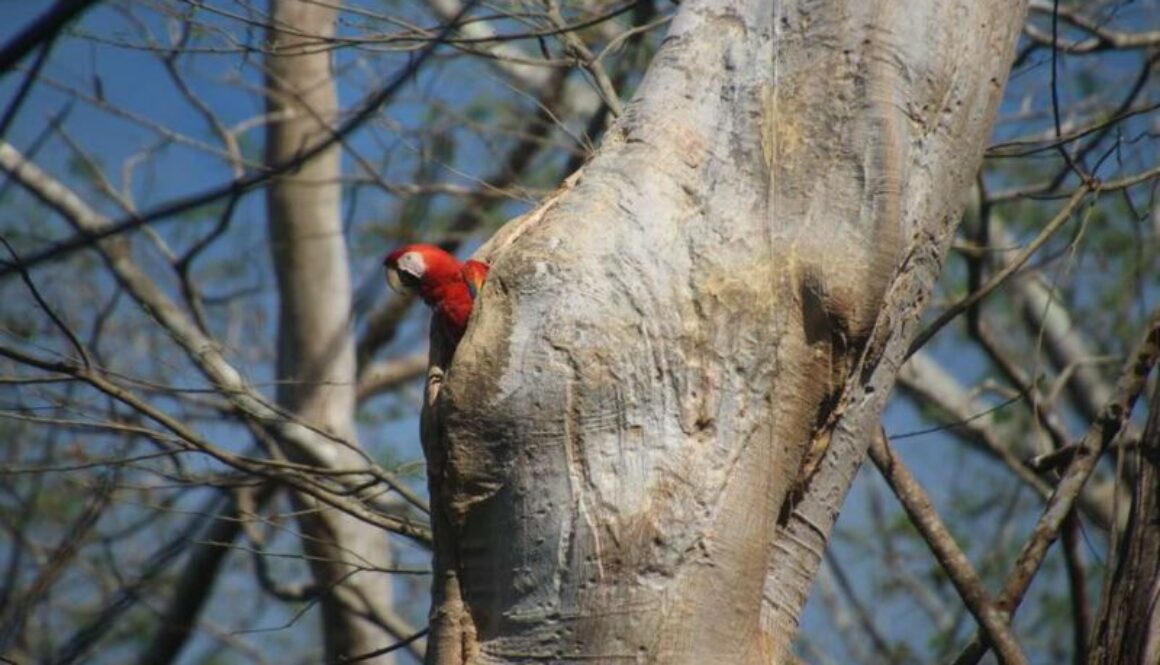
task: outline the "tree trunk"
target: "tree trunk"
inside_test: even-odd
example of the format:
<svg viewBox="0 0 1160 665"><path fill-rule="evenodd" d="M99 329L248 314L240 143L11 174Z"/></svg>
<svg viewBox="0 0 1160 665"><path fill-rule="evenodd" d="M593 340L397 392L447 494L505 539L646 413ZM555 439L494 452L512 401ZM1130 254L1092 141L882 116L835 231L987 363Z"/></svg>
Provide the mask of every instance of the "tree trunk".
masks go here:
<svg viewBox="0 0 1160 665"><path fill-rule="evenodd" d="M357 440L354 422L356 365L350 323L351 289L347 255L340 213L340 153L337 145L304 162L300 168L273 181L267 190L271 249L280 295L278 354L279 404L297 419L350 442ZM390 560L386 535L354 518L300 495L302 542L319 593L327 661L371 652L390 644L392 638L368 616L381 622L391 616L391 581L389 575L366 568L388 568ZM336 11L333 5L309 3L302 0L272 0L267 65L267 109L274 119L268 126L266 156L268 164L284 163L325 137L338 112L337 95L330 66L330 50L317 47L333 36ZM303 461L326 459L345 469L366 466L361 453L336 443L321 451L286 450L289 457ZM359 662L388 662L386 657Z"/></svg>
<svg viewBox="0 0 1160 665"><path fill-rule="evenodd" d="M588 660L675 663L770 663L784 660L832 523L878 419L939 267L989 131L1023 15L1023 3L1009 0L842 1L685 0L643 84L594 160L533 213L512 222L480 254L494 264L469 332L445 376L447 349L435 348L424 430L435 511L436 571L428 662L442 664Z"/></svg>
<svg viewBox="0 0 1160 665"><path fill-rule="evenodd" d="M1160 415L1160 388L1154 388L1146 427L1140 441L1137 470L1127 528L1119 540L1120 549L1095 629L1088 662L1092 665L1147 664L1160 662L1160 541Z"/></svg>

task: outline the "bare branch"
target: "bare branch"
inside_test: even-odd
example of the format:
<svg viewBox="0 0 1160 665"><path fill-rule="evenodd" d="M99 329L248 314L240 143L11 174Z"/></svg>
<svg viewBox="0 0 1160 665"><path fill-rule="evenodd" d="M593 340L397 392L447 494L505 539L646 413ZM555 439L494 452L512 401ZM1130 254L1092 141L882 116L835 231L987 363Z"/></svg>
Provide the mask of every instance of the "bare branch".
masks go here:
<svg viewBox="0 0 1160 665"><path fill-rule="evenodd" d="M1063 475L1037 524L1017 559L999 597L999 605L1013 615L1044 559L1051 544L1057 537L1079 494L1103 452L1118 435L1131 413L1132 408L1160 354L1160 309L1152 315L1143 339L1124 368L1112 400L1107 403L1080 443L1081 451ZM981 635L977 634L956 661L957 665L975 664L987 652L988 645Z"/></svg>
<svg viewBox="0 0 1160 665"><path fill-rule="evenodd" d="M580 37L574 31L562 31L562 38L570 52L589 73L592 77L600 94L602 100L609 108L614 116L618 117L623 114L623 107L618 94L601 62L591 51ZM559 29L564 28L566 23L560 11L559 4L556 0L547 0L548 16L552 23Z"/></svg>
<svg viewBox="0 0 1160 665"><path fill-rule="evenodd" d="M311 456L312 462L323 468L331 467L334 458L325 451L334 443L363 454L348 442L298 421L270 403L249 385L223 355L218 344L210 338L166 296L153 280L141 271L123 245L109 240L99 240L96 244L122 283L135 299L149 310L187 353L192 360L236 409L270 429L282 441ZM66 217L84 234L93 237L109 227L110 220L89 207L74 193L35 165L27 161L9 144L0 142L0 168L8 172L32 193ZM384 479L390 479L390 487L418 507L426 505L415 493L385 470L375 469L373 463L364 456L368 470Z"/></svg>
<svg viewBox="0 0 1160 665"><path fill-rule="evenodd" d="M289 172L346 137L371 119L411 78L436 50L445 36L455 28L455 22L451 22L402 70L395 75L390 82L368 97L342 125L313 144L305 147L290 160L271 165L266 169L209 189L165 203L121 221L105 223L100 229L65 240L25 257L25 264L30 268L45 262L58 259L91 246L93 242L117 236L152 223L175 218L180 213L195 209L222 198L250 191L278 176ZM0 280L12 273L13 268L0 268ZM471 0L463 12L469 11L478 0Z"/></svg>
<svg viewBox="0 0 1160 665"><path fill-rule="evenodd" d="M974 617L995 647L1002 664L1013 665L1028 662L1007 622L1006 615L991 597L982 581L939 517L937 511L926 493L891 449L884 432L880 427L870 444L869 455L898 498L911 521L921 534L951 580Z"/></svg>
<svg viewBox="0 0 1160 665"><path fill-rule="evenodd" d="M1052 487L1047 481L1034 473L1025 460L1048 445L1046 441L1036 442L1043 435L1039 429L1024 431L1011 427L1000 427L992 417L982 417L978 414L990 414L991 409L985 402L972 396L923 349L908 360L899 373L899 386L905 394L934 407L947 415L951 422L945 430L978 446L1004 463L1007 468L1045 499L1051 496ZM1109 487L1095 488L1090 484L1085 487L1079 500L1080 508L1103 529L1109 529L1114 520L1109 492L1111 483L1100 483Z"/></svg>
<svg viewBox="0 0 1160 665"><path fill-rule="evenodd" d="M940 314L938 318L916 336L909 349L908 356L913 354L924 345L947 324L987 296L1002 284L1026 263L1035 252L1046 243L1049 238L1065 224L1084 199L1093 189L1088 185L1076 189L1055 217L1047 223L1037 236L1014 258L982 287Z"/></svg>
<svg viewBox="0 0 1160 665"><path fill-rule="evenodd" d="M403 383L422 377L426 373L427 363L426 354L417 354L409 356L376 363L366 368L359 379L357 390L358 400L363 401L382 393L393 390Z"/></svg>
<svg viewBox="0 0 1160 665"><path fill-rule="evenodd" d="M0 72L11 72L16 64L31 50L54 38L66 25L98 0L56 0L53 6L2 47L0 47Z"/></svg>
<svg viewBox="0 0 1160 665"><path fill-rule="evenodd" d="M1160 44L1160 31L1126 32L1111 29L1101 23L1086 16L1078 10L1045 0L1032 0L1029 4L1029 12L1057 16L1061 20L1092 35L1089 39L1077 43L1056 45L1056 41L1029 24L1025 32L1039 43L1059 48L1065 52L1083 54L1113 49L1120 50L1150 48Z"/></svg>

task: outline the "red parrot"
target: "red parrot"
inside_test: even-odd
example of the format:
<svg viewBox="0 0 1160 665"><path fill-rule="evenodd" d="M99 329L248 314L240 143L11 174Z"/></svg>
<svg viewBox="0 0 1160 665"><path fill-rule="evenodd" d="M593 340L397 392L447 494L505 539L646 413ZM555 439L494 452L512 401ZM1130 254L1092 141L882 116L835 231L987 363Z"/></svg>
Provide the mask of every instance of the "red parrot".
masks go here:
<svg viewBox="0 0 1160 665"><path fill-rule="evenodd" d="M384 261L389 286L397 292L416 292L434 312L439 325L443 326L455 344L459 342L465 332L474 302L487 275L489 267L486 263L471 260L461 263L451 254L436 246L427 244L411 244L391 252Z"/></svg>

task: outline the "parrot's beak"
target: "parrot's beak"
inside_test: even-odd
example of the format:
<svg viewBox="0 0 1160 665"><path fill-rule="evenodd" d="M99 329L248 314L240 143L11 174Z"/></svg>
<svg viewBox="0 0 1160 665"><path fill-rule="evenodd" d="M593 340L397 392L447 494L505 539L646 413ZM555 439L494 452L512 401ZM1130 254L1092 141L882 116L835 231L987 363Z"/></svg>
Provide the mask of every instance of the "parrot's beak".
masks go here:
<svg viewBox="0 0 1160 665"><path fill-rule="evenodd" d="M393 264L386 264L387 280L391 289L400 294L408 294L418 292L421 286L422 280L405 269Z"/></svg>
<svg viewBox="0 0 1160 665"><path fill-rule="evenodd" d="M387 266L386 269L388 284L392 290L398 293L407 293L409 290L404 283L398 270L391 266Z"/></svg>

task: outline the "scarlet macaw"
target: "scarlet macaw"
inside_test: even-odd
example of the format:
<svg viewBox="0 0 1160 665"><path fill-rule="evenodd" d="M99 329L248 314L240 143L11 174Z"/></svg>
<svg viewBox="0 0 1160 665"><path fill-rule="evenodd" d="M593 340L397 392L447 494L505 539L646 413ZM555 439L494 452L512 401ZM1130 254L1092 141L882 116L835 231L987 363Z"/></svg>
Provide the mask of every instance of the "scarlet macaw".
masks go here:
<svg viewBox="0 0 1160 665"><path fill-rule="evenodd" d="M458 343L465 331L474 302L487 275L489 267L486 263L471 260L461 263L451 254L436 246L427 244L411 244L391 252L384 261L388 282L392 289L398 292L416 292L434 312L437 325L442 325L454 343Z"/></svg>

